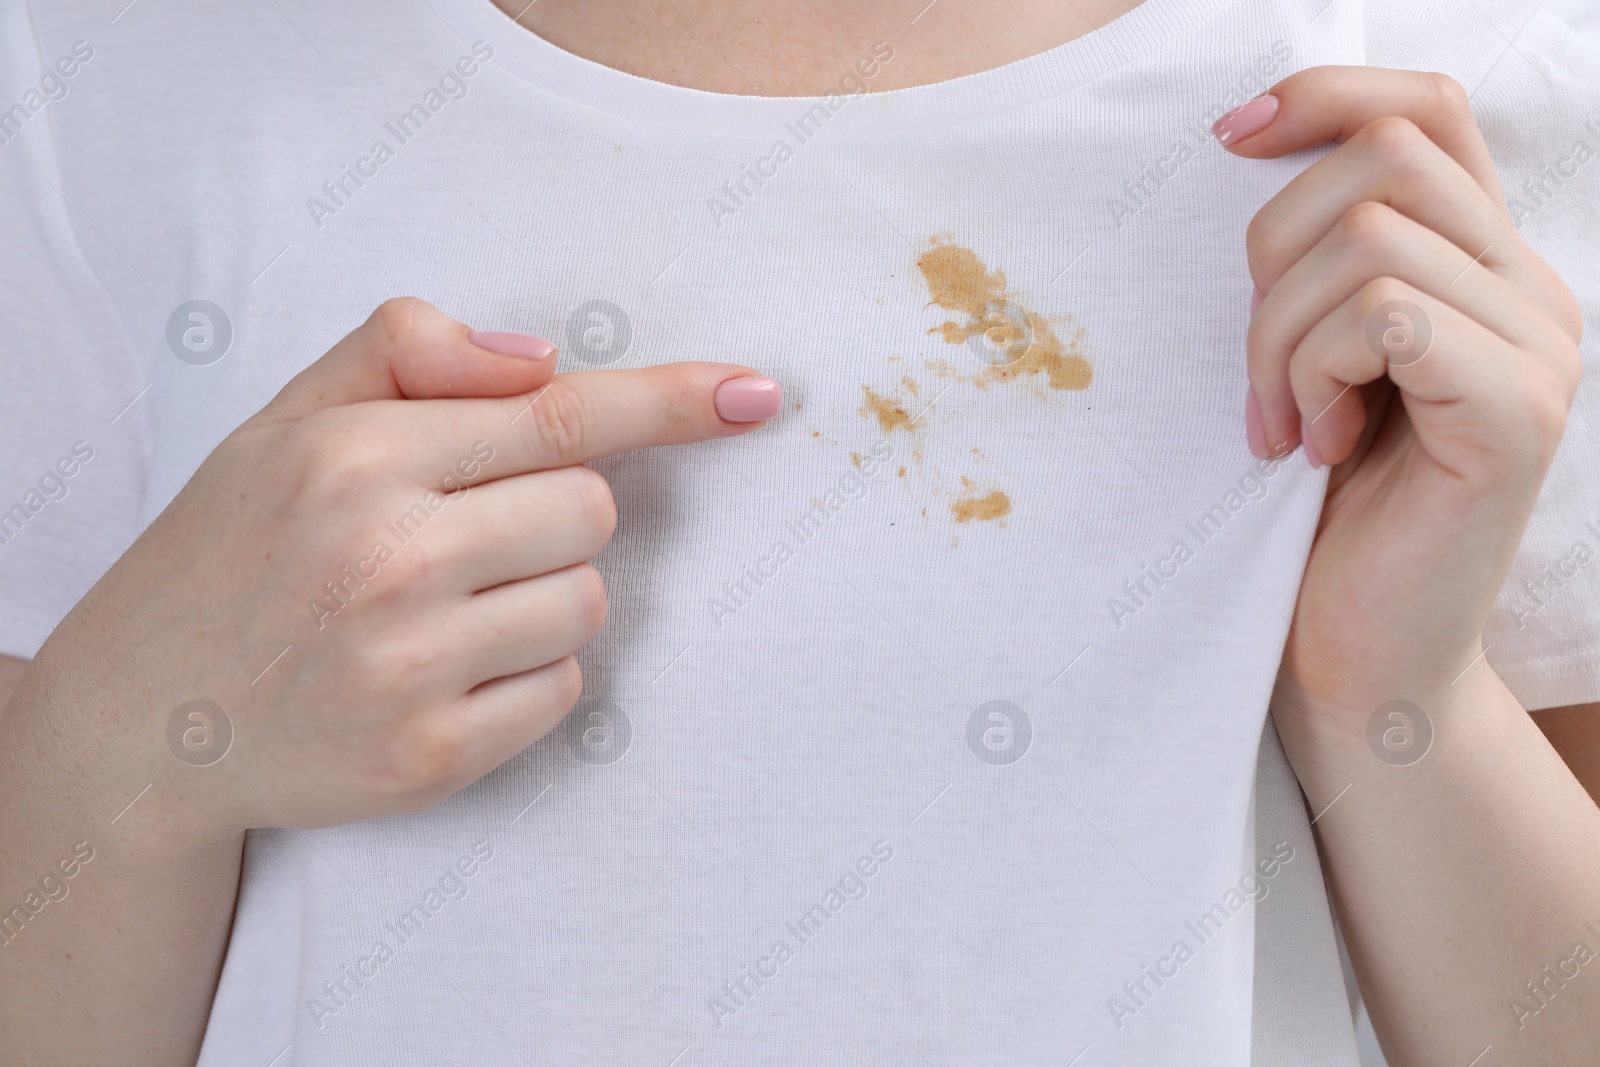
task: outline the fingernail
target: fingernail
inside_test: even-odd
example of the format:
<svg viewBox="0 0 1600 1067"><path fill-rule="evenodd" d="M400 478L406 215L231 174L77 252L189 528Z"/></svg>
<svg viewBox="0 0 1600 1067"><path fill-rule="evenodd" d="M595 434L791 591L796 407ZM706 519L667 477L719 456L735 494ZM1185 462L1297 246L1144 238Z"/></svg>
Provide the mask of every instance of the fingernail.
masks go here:
<svg viewBox="0 0 1600 1067"><path fill-rule="evenodd" d="M1267 459L1269 454L1263 417L1259 403L1252 389L1247 391L1246 418L1247 444L1252 455L1259 459Z"/></svg>
<svg viewBox="0 0 1600 1067"><path fill-rule="evenodd" d="M1307 461L1313 470L1320 469L1323 465L1308 423L1302 417L1301 424L1301 433L1302 445Z"/></svg>
<svg viewBox="0 0 1600 1067"><path fill-rule="evenodd" d="M767 377L749 376L724 381L714 393L714 406L719 417L728 422L751 422L769 419L778 413L782 401L780 388L776 381Z"/></svg>
<svg viewBox="0 0 1600 1067"><path fill-rule="evenodd" d="M472 344L498 354L537 361L546 359L558 349L555 344L534 335L511 332L473 331L468 337Z"/></svg>
<svg viewBox="0 0 1600 1067"><path fill-rule="evenodd" d="M1272 122L1279 109L1279 99L1272 95L1266 95L1252 100L1220 117L1212 126L1212 134L1224 145L1233 144L1262 130Z"/></svg>
<svg viewBox="0 0 1600 1067"><path fill-rule="evenodd" d="M1250 308L1250 316L1252 320L1258 312L1265 298L1266 294L1257 287L1253 287Z"/></svg>

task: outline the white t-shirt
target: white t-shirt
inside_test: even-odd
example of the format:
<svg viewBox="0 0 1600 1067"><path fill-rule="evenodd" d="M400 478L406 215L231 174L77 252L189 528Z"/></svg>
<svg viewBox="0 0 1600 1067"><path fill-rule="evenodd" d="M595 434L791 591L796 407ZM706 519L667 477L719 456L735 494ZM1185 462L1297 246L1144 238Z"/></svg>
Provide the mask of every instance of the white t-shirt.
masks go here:
<svg viewBox="0 0 1600 1067"><path fill-rule="evenodd" d="M855 97L905 42L865 42L830 99L725 97L650 83L566 55L479 0L424 4L143 5L96 15L10 6L0 13L0 108L0 217L5 431L0 440L0 651L29 656L74 600L176 493L214 444L387 296L415 293L476 328L528 330L559 342L568 369L721 357L757 366L783 383L785 412L748 438L603 460L623 520L599 563L613 600L607 629L583 654L587 694L564 728L431 812L312 832L252 831L236 924L201 1063L753 1063L1242 1064L1262 1049L1254 899L1292 883L1325 948L1332 940L1310 850L1256 832L1305 820L1276 777L1272 820L1254 821L1257 743L1325 481L1299 458L1258 464L1244 448L1245 224L1261 203L1314 158L1238 161L1210 141L1209 121L1297 68L1361 61L1376 32L1351 0L1152 0L1097 33L1002 69L933 86ZM1600 583L1566 560L1600 506L1582 463L1595 441L1588 389L1528 540L1518 579L1558 571L1537 612L1503 599L1489 658L1530 706L1599 699ZM1579 85L1595 36L1547 5L1533 27L1552 42L1478 72L1499 117L1526 117L1528 72ZM1582 169L1523 223L1593 311L1600 297ZM1409 65L1463 67L1488 35L1416 5L1404 12L1439 49ZM1535 169L1585 135L1577 111L1570 131L1547 115L1507 133ZM1350 1042L1321 999L1313 1009L1328 1063L1350 1063ZM983 345L983 324L1012 330L1009 355Z"/></svg>

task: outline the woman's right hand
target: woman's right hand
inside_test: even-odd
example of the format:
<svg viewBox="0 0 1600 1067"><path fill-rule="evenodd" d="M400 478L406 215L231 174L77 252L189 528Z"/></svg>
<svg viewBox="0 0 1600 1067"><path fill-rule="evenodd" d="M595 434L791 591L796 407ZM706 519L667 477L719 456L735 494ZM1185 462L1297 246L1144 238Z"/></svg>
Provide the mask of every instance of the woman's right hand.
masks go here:
<svg viewBox="0 0 1600 1067"><path fill-rule="evenodd" d="M583 683L572 653L593 638L607 614L604 583L588 561L610 538L617 516L607 482L582 463L610 453L740 434L777 412L777 385L743 366L679 362L644 369L555 375L550 345L517 335L477 335L419 299L390 300L219 445L162 514L95 586L40 651L31 673L63 679L90 673L120 712L76 725L85 730L109 728L120 713L134 744L118 761L134 760L206 839L223 840L253 826L315 827L426 808L488 772L551 730L575 703ZM222 723L180 715L169 751L169 722L179 707L199 699L220 707L234 736L219 761L205 749L227 733ZM72 733L55 704L55 734Z"/></svg>

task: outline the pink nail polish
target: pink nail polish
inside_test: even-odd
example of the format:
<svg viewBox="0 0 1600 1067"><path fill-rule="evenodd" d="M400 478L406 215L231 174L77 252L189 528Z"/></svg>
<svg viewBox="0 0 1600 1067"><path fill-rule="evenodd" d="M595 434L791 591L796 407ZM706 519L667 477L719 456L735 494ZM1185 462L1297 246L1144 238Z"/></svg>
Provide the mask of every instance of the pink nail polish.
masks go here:
<svg viewBox="0 0 1600 1067"><path fill-rule="evenodd" d="M1262 130L1272 122L1280 108L1277 96L1267 95L1255 99L1223 115L1213 124L1212 133L1224 145L1233 144Z"/></svg>
<svg viewBox="0 0 1600 1067"><path fill-rule="evenodd" d="M557 350L556 345L542 338L533 335L512 332L474 331L468 337L472 344L498 354L537 361L546 359Z"/></svg>
<svg viewBox="0 0 1600 1067"><path fill-rule="evenodd" d="M1252 455L1259 459L1267 459L1269 454L1263 417L1259 403L1252 389L1247 391L1246 418L1247 444Z"/></svg>
<svg viewBox="0 0 1600 1067"><path fill-rule="evenodd" d="M1257 314L1265 298L1266 294L1257 287L1253 287L1250 308L1250 316L1252 320Z"/></svg>
<svg viewBox="0 0 1600 1067"><path fill-rule="evenodd" d="M1302 445L1307 461L1313 470L1321 469L1323 465L1308 423L1302 418L1301 423L1301 433Z"/></svg>
<svg viewBox="0 0 1600 1067"><path fill-rule="evenodd" d="M781 392L777 381L767 377L749 376L724 381L714 393L714 406L719 417L728 422L752 422L765 420L777 415L782 403Z"/></svg>

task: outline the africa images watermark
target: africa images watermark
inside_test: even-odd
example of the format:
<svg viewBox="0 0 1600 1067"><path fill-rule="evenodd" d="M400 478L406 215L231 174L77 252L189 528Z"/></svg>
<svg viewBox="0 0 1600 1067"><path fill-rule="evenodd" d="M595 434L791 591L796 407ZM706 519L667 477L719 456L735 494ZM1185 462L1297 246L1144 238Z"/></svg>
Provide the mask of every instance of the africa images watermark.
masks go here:
<svg viewBox="0 0 1600 1067"><path fill-rule="evenodd" d="M338 614L351 603L367 583L376 579L384 566L396 558L398 550L419 536L425 526L451 502L465 497L470 488L469 483L495 456L494 448L485 439L473 443L469 454L462 456L442 481L446 491L428 490L421 500L383 527L396 541L394 548L383 538L376 539L366 554L353 563L345 565L334 578L324 582L325 600L314 596L307 600L318 630L325 628L328 619Z"/></svg>
<svg viewBox="0 0 1600 1067"><path fill-rule="evenodd" d="M166 731L168 748L178 760L193 767L207 767L219 762L230 751L234 735L232 720L223 709L212 701L196 698L178 706L169 716Z"/></svg>
<svg viewBox="0 0 1600 1067"><path fill-rule="evenodd" d="M1205 145L1214 143L1211 125L1216 119L1265 91L1293 58L1293 47L1282 40L1272 42L1269 52L1258 56L1251 70L1240 78L1228 93L1183 127L1184 136L1178 138L1159 159L1144 167L1136 178L1123 183L1119 195L1104 201L1118 229L1141 212L1155 197Z"/></svg>
<svg viewBox="0 0 1600 1067"><path fill-rule="evenodd" d="M1251 902L1258 904L1270 894L1270 883L1295 857L1295 848L1285 840L1274 846L1270 855L1257 863L1255 869L1240 878L1236 887L1230 887L1212 907L1184 924L1185 931L1194 939L1178 938L1166 955L1141 968L1139 974L1122 984L1122 996L1108 997L1107 1008L1118 1029L1122 1029L1127 1020L1149 1005L1159 991L1180 975L1182 967L1194 958L1198 950L1217 937L1232 917L1245 910Z"/></svg>
<svg viewBox="0 0 1600 1067"><path fill-rule="evenodd" d="M584 697L569 713L558 729L570 753L581 762L597 767L608 766L622 759L630 749L633 738L633 725L630 717L616 701L603 697Z"/></svg>
<svg viewBox="0 0 1600 1067"><path fill-rule="evenodd" d="M322 195L307 198L306 207L316 228L322 230L326 219L346 207L361 189L380 174L382 166L395 158L399 149L420 134L429 121L452 102L464 99L470 91L469 82L493 56L494 50L487 42L480 40L471 45L471 54L459 57L423 95L421 99L383 126L388 136L379 136L353 164L342 164L338 174L323 183L320 189Z"/></svg>
<svg viewBox="0 0 1600 1067"><path fill-rule="evenodd" d="M1409 767L1421 761L1431 750L1434 737L1434 727L1430 716L1415 702L1403 699L1386 701L1369 715L1366 731L1368 747L1379 760L1393 767Z"/></svg>
<svg viewBox="0 0 1600 1067"><path fill-rule="evenodd" d="M325 1021L347 1007L367 984L378 977L382 968L396 958L398 950L417 937L449 905L464 899L470 892L469 880L477 876L494 857L495 849L486 836L471 846L470 854L462 855L416 900L383 925L384 934L375 938L368 952L336 968L332 976L322 984L320 996L307 997L305 1005L317 1029L322 1029Z"/></svg>
<svg viewBox="0 0 1600 1067"><path fill-rule="evenodd" d="M95 55L94 49L85 41L79 40L73 44L70 53L60 56L39 78L37 86L26 91L18 102L0 112L0 146L8 145L34 117L41 113L48 104L64 100L70 92L70 82Z"/></svg>
<svg viewBox="0 0 1600 1067"><path fill-rule="evenodd" d="M870 54L862 57L839 78L836 89L783 125L788 137L778 137L751 163L740 167L738 173L721 187L720 194L708 197L707 204L714 223L718 228L747 204L766 183L776 177L783 165L795 158L797 149L816 137L831 119L852 100L866 94L869 83L894 56L894 49L887 41L877 41Z"/></svg>
<svg viewBox="0 0 1600 1067"><path fill-rule="evenodd" d="M1166 553L1141 569L1139 575L1124 582L1121 595L1107 598L1107 609L1116 629L1120 630L1155 599L1157 594L1180 575L1182 568L1194 559L1202 548L1221 534L1230 520L1244 510L1247 505L1265 499L1270 489L1267 480L1273 477L1286 457L1271 457L1258 460L1207 510L1184 524L1183 531Z"/></svg>
<svg viewBox="0 0 1600 1067"><path fill-rule="evenodd" d="M1519 630L1525 628L1528 620L1538 615L1569 585L1575 581L1583 567L1595 558L1595 550L1588 541L1580 538L1571 547L1566 554L1541 567L1537 579L1524 579L1522 589L1508 598L1508 606ZM1600 529L1592 522L1587 522L1584 527L1600 542Z"/></svg>
<svg viewBox="0 0 1600 1067"><path fill-rule="evenodd" d="M96 456L93 447L83 440L79 440L35 481L35 485L27 490L21 499L6 511L0 513L0 545L7 545L18 536L32 519L48 505L65 499L70 491L69 481Z"/></svg>
<svg viewBox="0 0 1600 1067"><path fill-rule="evenodd" d="M1029 750L1033 737L1032 721L1023 708L1009 700L995 699L979 705L970 715L966 726L965 737L968 748L980 761L991 766L1007 766L1020 760Z"/></svg>
<svg viewBox="0 0 1600 1067"><path fill-rule="evenodd" d="M1580 976L1582 968L1597 958L1596 950L1583 938L1575 942L1567 954L1554 963L1545 965L1535 978L1524 983L1523 990L1524 996L1518 995L1507 998L1507 1004L1519 1031L1526 1027L1528 1019L1536 1016L1551 1003L1566 985ZM1586 932L1600 940L1600 929L1592 921L1584 923Z"/></svg>
<svg viewBox="0 0 1600 1067"><path fill-rule="evenodd" d="M49 904L64 900L71 890L68 882L78 874L83 866L92 861L96 851L88 841L76 842L72 854L58 861L38 880L38 889L29 889L21 904L0 915L0 948L6 947L22 933L29 923L35 921Z"/></svg>
<svg viewBox="0 0 1600 1067"><path fill-rule="evenodd" d="M707 604L716 627L720 630L724 621L750 603L760 589L777 578L782 567L796 556L797 552L848 505L862 499L871 487L876 474L887 466L893 455L893 446L885 439L876 443L867 454L859 456L852 470L839 477L834 485L819 499L813 499L811 508L782 525L783 535L776 540L769 551L743 567L734 580L723 583L722 595L708 598Z"/></svg>
<svg viewBox="0 0 1600 1067"><path fill-rule="evenodd" d="M1596 157L1596 149L1583 137L1577 137L1565 153L1554 160L1541 166L1536 175L1525 180L1506 201L1506 206L1515 227L1520 227L1555 199L1577 178L1581 170ZM1600 122L1589 118L1581 128L1589 135L1600 139Z"/></svg>
<svg viewBox="0 0 1600 1067"><path fill-rule="evenodd" d="M833 885L829 887L821 899L797 918L784 923L785 936L778 938L754 963L741 966L738 975L724 982L719 996L708 997L707 1004L715 1028L722 1029L728 1019L744 1007L779 974L780 967L794 959L798 951L818 935L826 923L851 903L864 899L869 893L869 883L894 856L894 849L883 839L871 845L870 854L859 857Z"/></svg>

